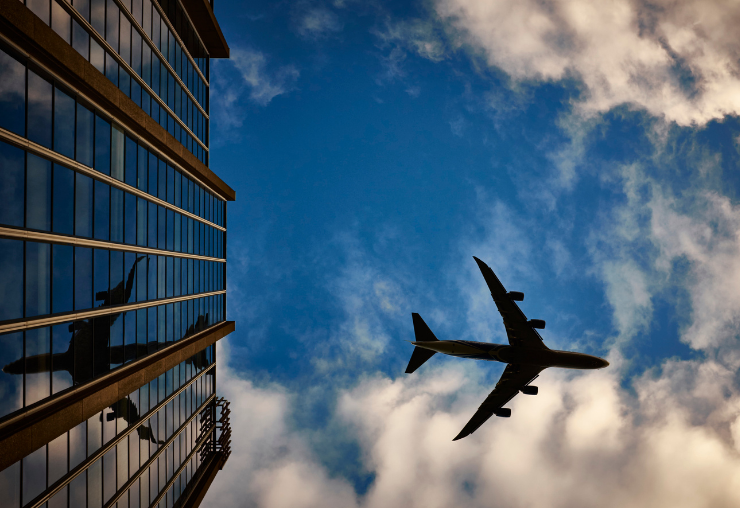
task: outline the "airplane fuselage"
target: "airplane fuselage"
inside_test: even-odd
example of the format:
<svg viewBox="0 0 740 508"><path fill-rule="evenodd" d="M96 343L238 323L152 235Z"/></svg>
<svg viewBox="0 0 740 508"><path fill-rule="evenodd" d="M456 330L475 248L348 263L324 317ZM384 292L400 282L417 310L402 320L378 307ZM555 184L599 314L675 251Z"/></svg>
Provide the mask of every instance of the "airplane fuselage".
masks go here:
<svg viewBox="0 0 740 508"><path fill-rule="evenodd" d="M424 341L412 342L415 346L452 356L498 362L535 365L545 367L555 367L573 369L598 369L610 365L607 361L595 356L574 352L553 350L544 348L531 348L481 342L457 340L440 340L436 341Z"/></svg>

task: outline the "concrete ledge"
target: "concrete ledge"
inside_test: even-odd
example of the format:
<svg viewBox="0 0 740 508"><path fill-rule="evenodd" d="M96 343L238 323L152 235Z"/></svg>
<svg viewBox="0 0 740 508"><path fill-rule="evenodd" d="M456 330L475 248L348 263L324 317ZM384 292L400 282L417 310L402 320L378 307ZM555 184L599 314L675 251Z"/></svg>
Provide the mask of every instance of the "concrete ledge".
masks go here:
<svg viewBox="0 0 740 508"><path fill-rule="evenodd" d="M223 467L223 458L221 453L217 452L212 454L208 459L206 464L200 469L200 473L198 477L188 485L186 491L174 506L177 508L198 508L203 500L218 471Z"/></svg>
<svg viewBox="0 0 740 508"><path fill-rule="evenodd" d="M230 50L218 23L210 3L208 0L182 0L182 4L193 23L211 58L229 58Z"/></svg>
<svg viewBox="0 0 740 508"><path fill-rule="evenodd" d="M190 172L222 198L232 202L235 198L235 192L183 146L177 139L164 129L112 83L30 10L17 0L0 0L0 33L19 46L33 59L50 70L97 104L120 123Z"/></svg>
<svg viewBox="0 0 740 508"><path fill-rule="evenodd" d="M115 370L90 382L75 387L27 408L0 424L0 471L129 394L134 390L153 379L234 331L236 326L232 320L219 324Z"/></svg>

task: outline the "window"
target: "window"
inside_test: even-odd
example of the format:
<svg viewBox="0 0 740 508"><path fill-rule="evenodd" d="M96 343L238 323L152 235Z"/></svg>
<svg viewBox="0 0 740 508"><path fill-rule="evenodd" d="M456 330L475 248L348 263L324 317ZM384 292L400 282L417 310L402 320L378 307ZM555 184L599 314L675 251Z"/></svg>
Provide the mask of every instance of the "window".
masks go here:
<svg viewBox="0 0 740 508"><path fill-rule="evenodd" d="M54 89L54 150L59 153L73 159L75 153L75 129L70 127L75 125L75 100L71 97L56 87Z"/></svg>
<svg viewBox="0 0 740 508"><path fill-rule="evenodd" d="M78 173L75 176L75 236L92 237L93 207L93 179Z"/></svg>
<svg viewBox="0 0 740 508"><path fill-rule="evenodd" d="M52 178L51 163L47 160L28 154L27 159L27 182L26 189L27 193L26 202L27 207L26 214L26 227L39 230L47 231L51 231L51 202Z"/></svg>
<svg viewBox="0 0 740 508"><path fill-rule="evenodd" d="M75 279L74 290L75 294L74 301L75 310L83 310L92 308L92 268L93 262L92 249L81 247L74 247L75 262L74 279Z"/></svg>
<svg viewBox="0 0 740 508"><path fill-rule="evenodd" d="M125 214L124 222L125 236L124 240L126 244L132 245L136 245L136 212L137 208L136 203L136 197L126 191L124 199L124 216Z"/></svg>
<svg viewBox="0 0 740 508"><path fill-rule="evenodd" d="M52 29L69 44L71 41L71 17L59 3L55 1L51 1L52 17L51 24Z"/></svg>
<svg viewBox="0 0 740 508"><path fill-rule="evenodd" d="M105 37L106 41L110 44L114 51L119 52L119 10L114 0L107 0L106 19L107 19Z"/></svg>
<svg viewBox="0 0 740 508"><path fill-rule="evenodd" d="M72 44L74 49L88 61L90 58L90 37L88 33L76 20L72 20Z"/></svg>
<svg viewBox="0 0 740 508"><path fill-rule="evenodd" d="M46 446L43 446L31 454L23 458L22 463L23 470L22 493L22 503L25 504L42 492L46 487Z"/></svg>
<svg viewBox="0 0 740 508"><path fill-rule="evenodd" d="M108 185L96 180L94 184L95 197L94 202L95 209L94 226L94 238L101 240L109 240L110 234L110 226L109 222L110 216L110 188Z"/></svg>
<svg viewBox="0 0 740 508"><path fill-rule="evenodd" d="M52 225L54 233L73 235L74 217L74 192L75 188L73 171L60 165L54 164L53 169L53 194Z"/></svg>
<svg viewBox="0 0 740 508"><path fill-rule="evenodd" d="M25 317L31 317L50 313L50 279L51 245L46 243L26 242L25 263L26 261L25 280Z"/></svg>
<svg viewBox="0 0 740 508"><path fill-rule="evenodd" d="M52 393L56 393L72 386L73 378L72 380L74 350L72 344L74 328L71 322L52 327L52 352L57 356L52 359L54 363L52 370Z"/></svg>
<svg viewBox="0 0 740 508"><path fill-rule="evenodd" d="M65 245L52 245L52 290L51 313L69 312L73 310L73 247Z"/></svg>
<svg viewBox="0 0 740 508"><path fill-rule="evenodd" d="M95 124L95 169L105 174L110 175L110 163L111 159L110 155L111 151L111 127L110 123L101 118L96 115Z"/></svg>
<svg viewBox="0 0 740 508"><path fill-rule="evenodd" d="M30 140L48 148L52 147L51 141L52 133L51 125L52 115L52 84L29 69L28 74L28 129L27 136Z"/></svg>
<svg viewBox="0 0 740 508"><path fill-rule="evenodd" d="M105 0L91 0L91 23L94 29L101 35L105 36Z"/></svg>
<svg viewBox="0 0 740 508"><path fill-rule="evenodd" d="M94 135L93 123L94 115L89 109L78 103L77 108L76 133L76 146L75 159L86 166L93 167L93 157Z"/></svg>
<svg viewBox="0 0 740 508"><path fill-rule="evenodd" d="M4 206L0 206L0 224L14 226L22 227L24 222L23 216L24 214L24 151L20 149L7 144L0 142L0 166L2 166L2 171L0 171L0 197Z"/></svg>
<svg viewBox="0 0 740 508"><path fill-rule="evenodd" d="M120 181L124 181L124 135L122 130L114 124L112 128L111 153L111 176Z"/></svg>
<svg viewBox="0 0 740 508"><path fill-rule="evenodd" d="M109 251L104 249L94 249L94 259L93 292L95 296L95 307L106 307L111 305L111 297L109 289Z"/></svg>
<svg viewBox="0 0 740 508"><path fill-rule="evenodd" d="M25 65L14 58L4 51L0 49L0 80L3 84L2 92L0 90L0 127L4 128L19 135L25 135L26 77Z"/></svg>
<svg viewBox="0 0 740 508"><path fill-rule="evenodd" d="M110 240L114 242L124 242L124 193L121 189L111 188L110 195Z"/></svg>
<svg viewBox="0 0 740 508"><path fill-rule="evenodd" d="M133 187L137 187L137 143L129 137L125 137L125 164L124 179L125 183Z"/></svg>
<svg viewBox="0 0 740 508"><path fill-rule="evenodd" d="M50 360L50 327L43 327L25 331L25 350L26 360L25 391L25 405L28 406L49 396L51 387L51 380L50 373L51 369ZM26 472L24 463L24 477Z"/></svg>
<svg viewBox="0 0 740 508"><path fill-rule="evenodd" d="M0 390L4 395L0 399L0 418L23 407L23 332L15 332L13 333L0 335L0 362L6 368L0 371ZM14 483L8 483L4 485L18 485L19 479ZM0 479L3 474L7 474L7 470L4 472L0 472Z"/></svg>

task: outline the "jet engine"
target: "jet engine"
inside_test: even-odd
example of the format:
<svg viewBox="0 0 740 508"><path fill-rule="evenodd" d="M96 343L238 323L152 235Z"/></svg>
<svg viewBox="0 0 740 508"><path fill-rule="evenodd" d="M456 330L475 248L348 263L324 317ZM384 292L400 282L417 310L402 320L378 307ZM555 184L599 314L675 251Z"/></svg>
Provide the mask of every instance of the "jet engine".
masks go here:
<svg viewBox="0 0 740 508"><path fill-rule="evenodd" d="M528 385L521 388L520 389L521 393L528 395L537 395L538 393L538 388L539 387L535 386Z"/></svg>
<svg viewBox="0 0 740 508"><path fill-rule="evenodd" d="M527 322L532 328L541 329L545 329L546 323L544 320L538 319L531 319Z"/></svg>
<svg viewBox="0 0 740 508"><path fill-rule="evenodd" d="M524 297L524 293L515 291L511 291L507 293L507 296L513 301L523 301Z"/></svg>
<svg viewBox="0 0 740 508"><path fill-rule="evenodd" d="M498 417L503 417L507 418L511 416L511 409L509 408L500 408L494 411L494 415Z"/></svg>

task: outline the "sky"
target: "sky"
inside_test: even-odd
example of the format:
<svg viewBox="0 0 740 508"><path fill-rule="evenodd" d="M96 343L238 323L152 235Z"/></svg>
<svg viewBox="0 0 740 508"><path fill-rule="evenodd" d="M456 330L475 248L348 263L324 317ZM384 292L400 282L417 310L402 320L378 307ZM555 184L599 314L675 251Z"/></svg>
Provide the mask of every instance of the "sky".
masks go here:
<svg viewBox="0 0 740 508"><path fill-rule="evenodd" d="M236 191L237 201L228 204L228 320L236 320L236 331L218 343L218 392L232 402L233 452L204 501L213 507L643 507L734 507L740 505L740 122L740 4L716 1L436 0L409 2L339 0L275 2L216 0L215 11L232 52L230 60L211 61L211 168ZM505 365L436 356L411 376L403 373L413 349L412 311L420 313L438 338L507 343L503 324L472 256L489 263L507 289L524 292L523 312L548 323L542 335L548 347L604 356L612 365L599 371L546 370L537 381L539 396L514 398L511 418L492 418L471 437L451 442L496 383Z"/></svg>

